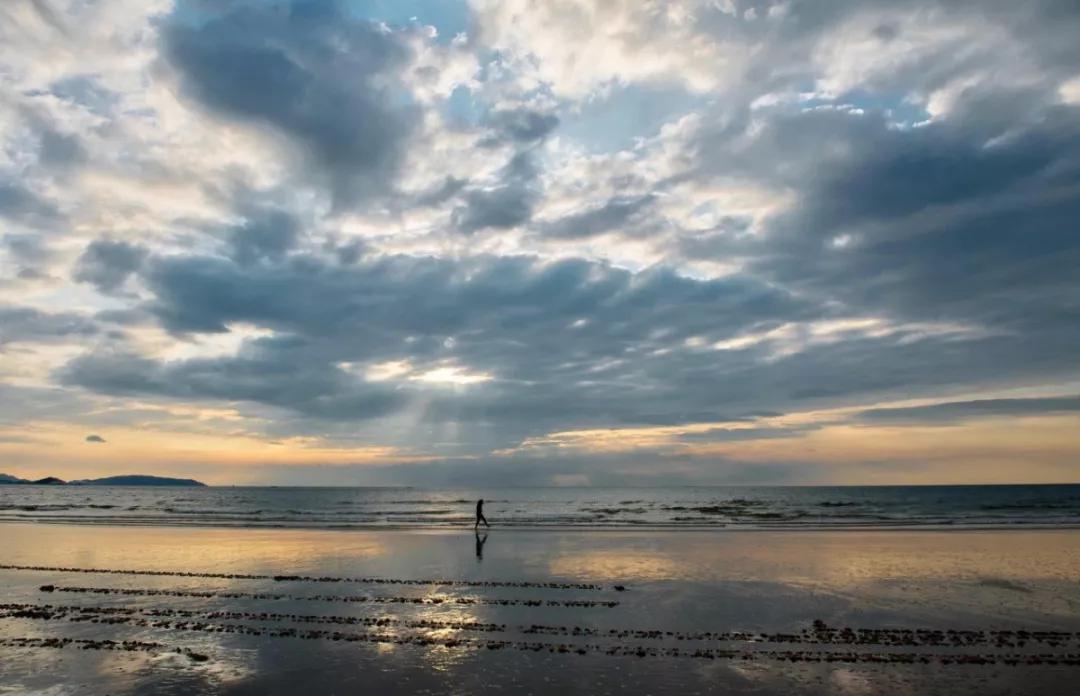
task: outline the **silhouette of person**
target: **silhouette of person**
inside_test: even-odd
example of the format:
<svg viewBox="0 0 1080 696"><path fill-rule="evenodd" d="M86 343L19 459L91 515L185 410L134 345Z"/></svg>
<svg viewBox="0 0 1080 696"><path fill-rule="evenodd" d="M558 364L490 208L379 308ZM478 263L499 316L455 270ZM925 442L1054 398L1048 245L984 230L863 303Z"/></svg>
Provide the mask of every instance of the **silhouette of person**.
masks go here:
<svg viewBox="0 0 1080 696"><path fill-rule="evenodd" d="M483 547L487 540L488 535L487 535L486 531L484 535L480 535L479 532L476 532L476 555L478 562L483 560Z"/></svg>
<svg viewBox="0 0 1080 696"><path fill-rule="evenodd" d="M483 513L483 499L479 499L477 503L476 510L476 521L474 525L474 530L478 528L479 525L482 521L486 527L490 528L490 525L486 519Z"/></svg>

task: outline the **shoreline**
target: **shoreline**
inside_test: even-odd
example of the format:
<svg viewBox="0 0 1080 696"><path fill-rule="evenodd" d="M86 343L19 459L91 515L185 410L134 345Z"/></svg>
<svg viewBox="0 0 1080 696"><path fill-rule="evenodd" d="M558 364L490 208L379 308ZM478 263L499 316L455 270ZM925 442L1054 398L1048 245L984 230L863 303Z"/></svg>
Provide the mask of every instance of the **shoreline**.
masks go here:
<svg viewBox="0 0 1080 696"><path fill-rule="evenodd" d="M854 489L961 488L1041 487L1049 488L1074 486L1080 488L1080 481L1046 482L934 483L871 484L749 484L741 483L703 484L685 484L658 486L643 486L627 485L611 486L595 485L579 486L533 485L520 487L480 486L448 486L310 485L273 485L220 484L182 485L127 484L89 484L67 481L62 484L16 483L0 481L0 487L7 486L46 488L54 488L58 485L85 488L162 489L166 490L187 489L216 489L233 490L237 489L320 490L429 491L463 490L476 491L521 490L592 490L603 491L612 489L648 491L662 489Z"/></svg>
<svg viewBox="0 0 1080 696"><path fill-rule="evenodd" d="M814 491L768 487L747 491L719 488L656 488L647 493L625 489L505 489L475 490L439 489L428 492L351 489L191 489L81 487L77 490L54 487L0 487L0 523L20 522L82 526L332 530L356 532L384 530L462 530L474 527L473 504L486 498L488 518L497 528L554 534L578 530L595 534L627 530L655 533L780 531L797 533L822 531L977 530L1080 529L1080 495L1074 486L1037 488L1014 486L994 491L988 488L926 488L825 490Z"/></svg>
<svg viewBox="0 0 1080 696"><path fill-rule="evenodd" d="M893 523L876 525L861 524L841 525L816 525L810 524L757 526L743 525L622 524L618 525L494 525L482 531L545 533L609 533L628 532L671 533L748 532L752 533L875 532L977 532L1080 531L1080 523L1067 523L1015 522L1007 524L916 524ZM118 528L228 530L359 532L463 532L474 531L472 526L401 524L302 525L288 524L233 524L186 522L165 523L125 522L120 520L86 521L31 519L14 519L0 517L0 525L29 525L62 526L81 528Z"/></svg>

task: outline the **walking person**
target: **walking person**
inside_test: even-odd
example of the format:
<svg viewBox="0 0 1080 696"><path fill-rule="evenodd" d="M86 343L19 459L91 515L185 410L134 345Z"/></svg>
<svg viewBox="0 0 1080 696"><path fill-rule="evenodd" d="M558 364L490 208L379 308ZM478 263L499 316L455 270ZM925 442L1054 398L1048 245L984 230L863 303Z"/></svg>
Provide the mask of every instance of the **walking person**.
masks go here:
<svg viewBox="0 0 1080 696"><path fill-rule="evenodd" d="M479 499L476 506L476 521L474 525L474 530L478 528L479 524L482 522L488 529L490 526L483 513L483 499Z"/></svg>

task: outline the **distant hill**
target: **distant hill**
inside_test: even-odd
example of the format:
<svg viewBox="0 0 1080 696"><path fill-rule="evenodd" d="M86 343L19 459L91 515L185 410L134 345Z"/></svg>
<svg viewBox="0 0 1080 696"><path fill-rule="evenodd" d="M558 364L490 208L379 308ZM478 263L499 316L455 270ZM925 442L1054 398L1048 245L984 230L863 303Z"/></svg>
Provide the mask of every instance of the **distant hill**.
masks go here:
<svg viewBox="0 0 1080 696"><path fill-rule="evenodd" d="M96 479L80 480L70 482L71 485L118 486L190 486L205 487L205 484L196 480L153 476L147 475L122 475Z"/></svg>
<svg viewBox="0 0 1080 696"><path fill-rule="evenodd" d="M0 473L0 485L74 485L97 486L196 486L201 487L207 484L191 479L184 479L143 475L128 475L116 476L94 479L78 480L67 482L55 477L48 477L37 480L28 480Z"/></svg>
<svg viewBox="0 0 1080 696"><path fill-rule="evenodd" d="M61 479L51 476L36 480L28 480L19 478L5 474L0 474L0 485L8 484L11 485L19 484L30 485L66 485L66 482Z"/></svg>

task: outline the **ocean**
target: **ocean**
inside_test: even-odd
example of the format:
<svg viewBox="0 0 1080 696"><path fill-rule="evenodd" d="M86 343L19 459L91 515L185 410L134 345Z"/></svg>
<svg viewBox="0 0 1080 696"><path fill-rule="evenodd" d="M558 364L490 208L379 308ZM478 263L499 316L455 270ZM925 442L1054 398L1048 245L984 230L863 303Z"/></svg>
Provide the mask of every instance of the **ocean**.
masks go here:
<svg viewBox="0 0 1080 696"><path fill-rule="evenodd" d="M570 528L599 529L659 528L797 529L945 527L949 528L1080 527L1080 484L1067 485L775 487L568 488L436 489L403 488L183 487L0 486L0 521L56 523L234 527L331 528L459 528L473 524L476 499L485 499L485 515L494 527L549 529Z"/></svg>

